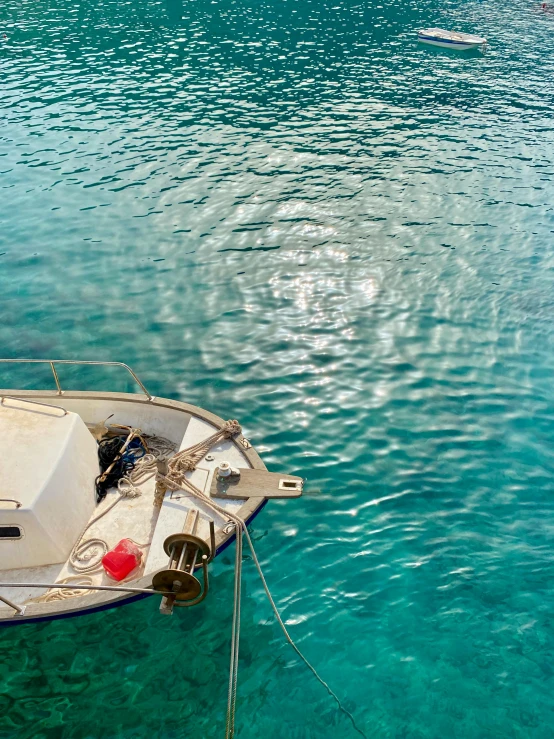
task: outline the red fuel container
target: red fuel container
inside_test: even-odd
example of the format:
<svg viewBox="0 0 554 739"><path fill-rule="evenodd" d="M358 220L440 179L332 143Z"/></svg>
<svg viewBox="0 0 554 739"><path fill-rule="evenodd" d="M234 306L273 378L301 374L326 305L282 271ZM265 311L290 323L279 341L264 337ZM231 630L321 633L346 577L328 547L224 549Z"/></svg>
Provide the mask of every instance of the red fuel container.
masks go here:
<svg viewBox="0 0 554 739"><path fill-rule="evenodd" d="M142 557L142 553L138 546L130 539L122 539L114 548L106 553L102 560L102 564L106 572L109 576L117 581L121 581L136 567L140 564Z"/></svg>

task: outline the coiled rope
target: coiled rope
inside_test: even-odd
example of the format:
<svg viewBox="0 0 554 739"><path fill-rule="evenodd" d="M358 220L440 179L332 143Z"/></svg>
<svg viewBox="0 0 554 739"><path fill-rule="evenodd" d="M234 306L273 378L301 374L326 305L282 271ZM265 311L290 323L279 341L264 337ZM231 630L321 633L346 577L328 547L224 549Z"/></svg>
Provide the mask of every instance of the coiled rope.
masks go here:
<svg viewBox="0 0 554 739"><path fill-rule="evenodd" d="M178 448L178 444L164 437L156 435L142 434L142 437L146 444L148 453L152 454L158 462L166 461L175 454Z"/></svg>
<svg viewBox="0 0 554 739"><path fill-rule="evenodd" d="M157 472L156 460L153 455L147 454L136 463L135 468L124 477L120 478L117 484L119 495L114 501L97 516L88 522L82 531L68 559L69 563L76 572L81 573L93 572L99 569L102 559L109 550L107 542L99 538L92 538L82 541L85 534L89 528L108 513L124 498L135 498L140 496L141 492L138 486L155 476Z"/></svg>
<svg viewBox="0 0 554 739"><path fill-rule="evenodd" d="M172 491L183 489L204 503L235 526L236 538L234 600L231 645L231 653L226 725L226 739L233 739L235 732L235 712L238 677L238 660L240 636L240 610L242 559L242 535L246 537L254 562L265 592L276 619L287 641L318 681L335 701L339 709L350 721L355 731L361 736L367 739L366 734L358 727L352 714L343 705L340 699L300 650L288 632L270 591L254 548L253 543L244 520L220 506L207 496L188 479L183 476L182 480L178 484L169 475L165 476L159 473L158 478Z"/></svg>
<svg viewBox="0 0 554 739"><path fill-rule="evenodd" d="M77 584L85 586L93 586L94 582L91 576L82 574L78 575L68 576L60 581L59 586L53 586L44 594L34 599L35 602L43 602L48 603L65 599L76 596L89 595L95 592L93 589L81 589L77 590L62 586L70 584Z"/></svg>
<svg viewBox="0 0 554 739"><path fill-rule="evenodd" d="M143 457L147 450L146 444L142 438L140 429L120 426L117 428L125 428L128 432L127 437L119 436L101 440L98 444L98 454L101 473L96 479L95 484L98 503L102 501L106 495L108 489L115 486L120 478L131 473L139 459Z"/></svg>

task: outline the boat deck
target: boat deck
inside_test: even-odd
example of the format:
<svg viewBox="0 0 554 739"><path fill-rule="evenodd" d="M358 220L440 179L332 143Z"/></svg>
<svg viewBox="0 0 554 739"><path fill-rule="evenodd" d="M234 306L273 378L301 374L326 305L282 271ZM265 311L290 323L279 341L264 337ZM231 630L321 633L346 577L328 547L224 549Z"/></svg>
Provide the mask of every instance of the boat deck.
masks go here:
<svg viewBox="0 0 554 739"><path fill-rule="evenodd" d="M82 543L94 537L104 540L111 550L121 539L129 538L141 545L144 555L141 567L136 569L121 583L111 580L102 569L83 574L89 585L104 585L151 589L153 576L168 567L168 557L163 545L167 536L182 531L189 509L194 508L199 512L197 534L204 541L209 541L209 521L214 519L216 552L234 537L234 528L227 525L227 520L192 495L181 492L166 492L160 504L156 499L155 477L138 485L143 495L122 500L84 532ZM133 394L71 391L62 393L51 391L14 390L9 389L0 394L60 406L81 416L91 432L97 436L107 418L109 424L140 428L144 434L166 438L180 451L202 442L224 426L224 420L208 411L179 401ZM12 624L27 621L57 618L111 608L141 596L132 592L80 590L62 593L64 600L55 600L61 593L57 587L48 594L46 588L26 587L9 587L8 583L57 583L69 577L75 585L79 576L67 560L62 563L20 569L0 570L1 595L26 609L18 614L8 604L0 603L0 624ZM236 467L265 470L265 466L247 439L238 433L233 439L214 444L207 454L187 476L202 493L210 495L215 469L224 460ZM247 499L217 498L218 505L248 522L263 507L265 488L261 484L258 491L249 491ZM118 492L113 488L94 510L89 520L93 520L115 500Z"/></svg>
<svg viewBox="0 0 554 739"><path fill-rule="evenodd" d="M209 540L209 521L213 519L220 539L226 535L220 530L228 521L215 513L200 501L182 492L166 492L162 500L156 500L156 482L153 476L136 486L141 494L136 497L122 497L117 488L109 489L104 500L97 505L89 520L89 526L82 538L82 543L92 539L104 540L110 550L123 538L134 540L143 553L142 564L120 583L133 584L139 579L167 566L168 559L163 547L166 536L182 530L189 510L193 508L200 512L197 535L205 540ZM92 409L92 404L69 400L62 402L57 398L57 404L81 414L87 413L85 419L92 433L97 434L103 417L112 415L110 422L136 426L139 421L145 426L145 433L155 432L166 437L171 433L177 451L181 451L214 433L214 424L205 419L181 413L177 424L174 417L168 417L161 423L152 424L151 419L137 418L136 407L119 407L118 403L97 401L92 415L86 412ZM101 565L90 572L80 572L74 568L68 558L64 563L0 571L2 582L59 583L63 588L63 581L95 585L111 585L118 584L106 574ZM198 468L186 475L202 492L209 495L214 471L222 458L240 467L249 466L245 456L232 441L228 440L217 445ZM2 595L19 605L44 602L50 597L56 597L58 590L32 587L2 588ZM238 513L245 502L240 500L218 500L218 504L233 513ZM91 591L77 590L69 597L76 599L89 595ZM88 553L96 555L92 546Z"/></svg>

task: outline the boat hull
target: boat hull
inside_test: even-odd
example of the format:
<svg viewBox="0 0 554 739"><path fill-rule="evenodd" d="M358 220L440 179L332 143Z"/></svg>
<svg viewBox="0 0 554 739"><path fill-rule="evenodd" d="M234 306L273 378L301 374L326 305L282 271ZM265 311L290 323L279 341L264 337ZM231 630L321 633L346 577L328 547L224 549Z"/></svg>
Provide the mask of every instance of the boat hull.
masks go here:
<svg viewBox="0 0 554 739"><path fill-rule="evenodd" d="M418 39L421 43L443 48L447 48L457 50L465 50L482 49L484 46L483 42L474 43L470 43L439 40L419 36Z"/></svg>
<svg viewBox="0 0 554 739"><path fill-rule="evenodd" d="M141 600L155 596L160 597L153 590L152 595L144 594L125 596L110 600L100 605L81 608L75 611L61 612L56 612L41 616L40 615L27 617L15 616L10 618L0 619L0 628L7 628L11 626L18 626L24 623L40 623L78 617L122 607ZM234 533L217 548L215 557L219 556L225 549L233 543L236 537ZM267 499L264 500L245 521L247 525L251 524L267 503Z"/></svg>
<svg viewBox="0 0 554 739"><path fill-rule="evenodd" d="M486 38L472 34L465 33L438 28L427 28L418 31L418 40L422 43L438 47L461 51L470 50L484 50L486 46Z"/></svg>
<svg viewBox="0 0 554 739"><path fill-rule="evenodd" d="M100 418L106 418L116 405L120 413L123 408L132 420L132 425L139 427L144 422L151 426L156 421L163 425L153 431L162 435L166 424L172 424L177 428L183 427L184 419L195 419L200 423L209 424L213 427L221 427L224 421L210 412L180 401L158 398L146 400L143 396L123 393L83 392L65 392L61 397L58 393L46 391L7 390L0 392L1 396L16 397L54 405L60 402L71 409L96 407ZM74 617L125 605L151 595L147 594L129 594L103 591L55 602L32 602L27 605L23 614L17 616L8 605L0 602L0 626L9 626ZM249 442L242 435L234 438L233 443L244 459L244 466L260 470L266 470L265 465ZM242 501L236 515L248 522L252 521L266 503L267 498L259 496ZM235 538L234 531L216 530L215 544L216 554L221 553ZM127 583L132 587L150 588L155 570Z"/></svg>

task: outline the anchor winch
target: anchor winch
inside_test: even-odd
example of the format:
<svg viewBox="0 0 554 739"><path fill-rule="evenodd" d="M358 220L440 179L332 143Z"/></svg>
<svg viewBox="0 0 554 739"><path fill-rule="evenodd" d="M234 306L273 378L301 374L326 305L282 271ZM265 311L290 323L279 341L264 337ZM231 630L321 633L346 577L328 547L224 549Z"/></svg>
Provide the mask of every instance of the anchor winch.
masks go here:
<svg viewBox="0 0 554 739"><path fill-rule="evenodd" d="M190 510L187 515L183 532L170 535L164 540L164 550L169 557L168 568L155 574L152 583L154 590L166 593L170 591L171 595L164 595L160 605L160 613L171 616L174 607L190 607L196 605L205 599L209 590L208 564L212 561L215 554L215 532L213 519L209 521L210 535L210 545L196 535L199 517L199 510ZM202 583L193 573L202 567Z"/></svg>

